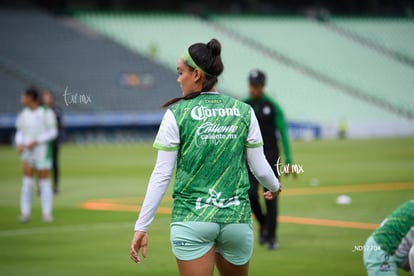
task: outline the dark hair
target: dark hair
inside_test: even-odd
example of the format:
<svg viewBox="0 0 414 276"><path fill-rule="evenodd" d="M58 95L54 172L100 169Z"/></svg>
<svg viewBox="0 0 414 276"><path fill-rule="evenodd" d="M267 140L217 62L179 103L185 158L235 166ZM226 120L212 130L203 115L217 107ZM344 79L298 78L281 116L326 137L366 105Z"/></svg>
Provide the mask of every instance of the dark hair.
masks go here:
<svg viewBox="0 0 414 276"><path fill-rule="evenodd" d="M24 91L24 93L25 95L30 97L36 102L38 102L39 98L39 94L38 90L34 87L30 87L28 88Z"/></svg>
<svg viewBox="0 0 414 276"><path fill-rule="evenodd" d="M250 72L249 75L248 80L249 78L249 84L254 85L265 85L266 81L266 75L262 71L255 69Z"/></svg>
<svg viewBox="0 0 414 276"><path fill-rule="evenodd" d="M203 43L196 43L192 45L188 48L189 53L191 57L194 61L205 73L205 79L202 85L201 91L196 91L187 95L183 97L173 98L165 103L160 107L167 107L172 104L182 99L186 100L195 98L202 92L211 90L218 81L218 76L223 72L224 68L221 57L221 46L220 42L216 39L211 39L207 44ZM196 68L194 68L187 64L193 71Z"/></svg>

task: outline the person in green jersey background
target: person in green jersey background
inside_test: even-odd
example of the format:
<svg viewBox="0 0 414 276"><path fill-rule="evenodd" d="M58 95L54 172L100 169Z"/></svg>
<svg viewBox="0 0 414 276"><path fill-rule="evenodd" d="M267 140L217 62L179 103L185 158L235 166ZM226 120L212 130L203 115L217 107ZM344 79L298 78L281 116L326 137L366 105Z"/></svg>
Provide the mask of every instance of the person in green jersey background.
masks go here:
<svg viewBox="0 0 414 276"><path fill-rule="evenodd" d="M59 163L60 145L62 137L63 128L62 123L62 110L56 104L54 94L50 90L46 89L42 91L42 104L47 107L52 111L55 116L57 125L57 129L58 133L56 138L51 141L52 153L52 166L51 170L52 174L52 182L53 190L54 194L59 194L60 167Z"/></svg>
<svg viewBox="0 0 414 276"><path fill-rule="evenodd" d="M213 275L215 264L221 275L248 275L249 262L253 248L253 234L250 204L248 195L249 183L246 160L254 174L268 190L264 195L267 200L273 200L280 191L280 185L264 155L262 139L256 117L249 105L216 91L216 83L224 68L221 58L221 45L218 40L213 39L206 43L196 43L190 46L179 59L177 64L178 80L183 96L168 101L162 107L170 106L164 116L153 146L158 150L157 160L149 182L143 205L135 225L135 231L130 250L130 258L137 263L141 261L139 253L146 258L148 242L147 232L170 181L175 166L176 170L173 192L173 205L170 232L171 247L176 259L180 275L205 276Z"/></svg>
<svg viewBox="0 0 414 276"><path fill-rule="evenodd" d="M407 271L411 271L414 276L414 199L404 203L390 214L372 234L367 240L363 248L363 261L369 276L398 276L398 267Z"/></svg>
<svg viewBox="0 0 414 276"><path fill-rule="evenodd" d="M243 101L252 107L258 120L264 143L264 153L269 163L271 164L276 177L280 177L277 173L277 164L281 164L282 162L278 144L281 141L285 158L283 162L287 164L292 164L288 134L288 127L282 110L279 104L265 94L266 75L261 70L252 70L249 74L248 78L249 86L249 97ZM259 242L262 246L267 243L268 249L273 250L279 247L277 236L278 204L278 198L266 202L266 211L264 212L260 204L258 192L259 186L259 181L249 172L249 177L251 186L249 193L252 210L259 225Z"/></svg>

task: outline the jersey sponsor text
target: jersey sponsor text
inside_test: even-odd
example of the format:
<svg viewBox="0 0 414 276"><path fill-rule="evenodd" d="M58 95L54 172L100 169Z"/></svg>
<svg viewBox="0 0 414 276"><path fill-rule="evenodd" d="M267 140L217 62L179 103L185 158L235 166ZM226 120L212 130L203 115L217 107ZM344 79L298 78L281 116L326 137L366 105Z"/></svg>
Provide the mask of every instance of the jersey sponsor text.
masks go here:
<svg viewBox="0 0 414 276"><path fill-rule="evenodd" d="M235 116L239 117L240 115L240 110L237 108L209 108L202 106L196 106L192 108L191 113L191 117L195 120L205 120L206 118L219 116L220 117Z"/></svg>

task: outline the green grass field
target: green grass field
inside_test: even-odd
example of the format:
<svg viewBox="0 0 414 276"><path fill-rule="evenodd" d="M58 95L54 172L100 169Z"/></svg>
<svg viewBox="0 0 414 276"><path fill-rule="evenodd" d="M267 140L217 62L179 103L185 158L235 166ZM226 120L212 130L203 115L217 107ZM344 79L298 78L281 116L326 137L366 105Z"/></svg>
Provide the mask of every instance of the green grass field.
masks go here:
<svg viewBox="0 0 414 276"><path fill-rule="evenodd" d="M54 222L48 225L41 221L39 197L35 195L31 221L27 224L18 223L21 180L20 162L16 151L10 147L0 147L0 275L178 275L175 260L169 244L169 214L158 214L150 228L148 257L138 266L129 259L129 248L137 212L81 209L82 202L95 200L110 199L126 204L138 206L142 200L155 161L156 151L148 144L129 145L94 145L86 146L64 145L61 154L61 166L62 172L61 193L55 197ZM406 200L414 198L414 138L396 139L292 142L294 162L302 165L305 171L296 178L282 177L284 191L280 198L280 213L282 217L308 218L378 224L387 214ZM280 250L270 251L256 244L251 262L250 275L364 275L365 271L362 262L362 252L352 252L355 246L363 245L372 230L364 229L281 222L279 226ZM339 194L346 194L352 197L352 205L336 205L335 200ZM360 191L346 191L348 185L369 185L374 188ZM317 190L336 186L343 190L321 193ZM384 183L392 185L388 190L375 188ZM171 205L168 201L162 203L165 208ZM296 195L295 191L308 191ZM400 275L410 275L401 271Z"/></svg>

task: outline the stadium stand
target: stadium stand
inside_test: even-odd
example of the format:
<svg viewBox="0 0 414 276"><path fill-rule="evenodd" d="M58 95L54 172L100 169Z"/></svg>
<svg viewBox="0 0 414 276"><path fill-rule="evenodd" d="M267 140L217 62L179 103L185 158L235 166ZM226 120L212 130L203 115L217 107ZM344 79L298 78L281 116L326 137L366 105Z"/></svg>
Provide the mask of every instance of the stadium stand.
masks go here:
<svg viewBox="0 0 414 276"><path fill-rule="evenodd" d="M379 19L375 18L371 18L367 19L363 18L335 18L329 22L341 31L345 31L353 37L365 44L373 45L374 50L376 48L382 49L383 52L388 52L400 61L408 64L414 67L414 50L412 46L414 42L414 22L412 19L392 18L383 18Z"/></svg>
<svg viewBox="0 0 414 276"><path fill-rule="evenodd" d="M97 34L89 31L83 26L77 26L38 10L0 9L0 32L2 39L0 46L0 85L2 85L2 94L7 100L0 103L0 128L13 128L15 116L21 108L19 101L22 90L30 85L52 89L56 95L58 104L63 110L65 127L128 126L158 125L164 111L159 107L164 101L181 93L176 83L176 75L173 71L143 55L132 51Z"/></svg>
<svg viewBox="0 0 414 276"><path fill-rule="evenodd" d="M223 44L223 57L225 64L225 71L219 85L220 90L239 98L245 97L247 93L246 77L250 69L259 67L269 74L268 91L281 103L290 121L329 124L335 124L342 120L356 122L364 128L372 122L389 122L393 125L397 121L407 122L405 118L413 112L411 90L413 83L413 72L410 68L353 42L309 19L291 18L231 16L214 16L211 21L187 15L165 14L138 14L79 13L76 17L86 25L141 54L148 53L150 45L157 45L158 60L171 69L175 68L177 57L187 46L194 42L206 42L212 37L218 38ZM309 74L308 69L318 74Z"/></svg>
<svg viewBox="0 0 414 276"><path fill-rule="evenodd" d="M15 115L20 108L19 101L21 90L32 84L54 90L59 104L63 108L65 125L74 128L85 128L104 127L112 129L135 126L155 126L159 124L163 111L158 106L165 100L180 94L175 72L177 59L187 46L195 42L206 42L214 36L222 42L225 70L220 80L218 90L239 98L247 97L247 75L252 68L260 68L268 74L267 91L282 105L289 121L290 129L294 137L311 136L335 137L340 122L345 121L349 124L350 136L405 135L414 135L414 124L412 120L414 97L411 92L414 87L414 71L411 66L373 49L329 25L307 18L240 16L210 16L208 20L188 14L114 13L96 12L79 12L72 18L56 18L42 11L0 9L0 33L5 39L0 45L0 84L5 90L6 102L1 104L0 115L0 129L13 127ZM370 32L363 28L354 27L357 35L375 36L374 32L381 34L383 25L379 24L378 30ZM333 21L337 28L353 30L354 25L345 20ZM403 35L400 42L387 42L386 46L411 55L397 45L403 45ZM406 22L405 36L412 26ZM92 102L80 103L81 97ZM87 140L94 135L89 134L83 137ZM69 98L77 93L77 98Z"/></svg>
<svg viewBox="0 0 414 276"><path fill-rule="evenodd" d="M325 77L329 78L334 84L347 90L354 94L360 94L362 99L372 100L374 104L381 103L385 107L412 118L414 114L414 95L408 92L414 90L414 68L382 54L369 48L325 27L326 24L307 19L281 19L272 17L250 18L226 17L215 17L216 21L223 25L247 36L254 34L256 39L267 48L276 49L280 53L300 63ZM414 29L414 21L411 28ZM410 42L401 37L406 42Z"/></svg>

